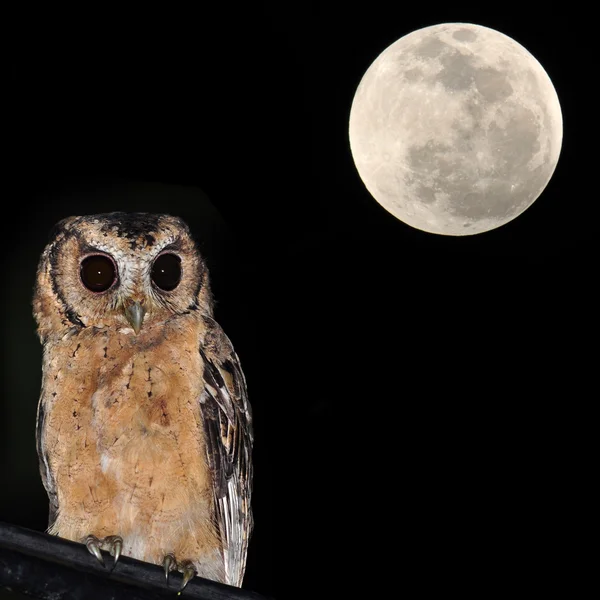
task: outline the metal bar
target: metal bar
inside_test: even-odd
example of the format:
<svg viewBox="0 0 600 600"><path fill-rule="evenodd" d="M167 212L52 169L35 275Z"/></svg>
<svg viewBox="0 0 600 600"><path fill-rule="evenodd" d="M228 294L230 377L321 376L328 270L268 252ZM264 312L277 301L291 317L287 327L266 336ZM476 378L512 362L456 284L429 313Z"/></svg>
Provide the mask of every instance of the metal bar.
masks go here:
<svg viewBox="0 0 600 600"><path fill-rule="evenodd" d="M154 600L177 597L182 577L179 572L171 572L167 587L162 567L123 556L119 560L118 564L113 568L113 559L108 552L102 551L106 567L102 567L96 559L91 556L84 545L57 537L9 524L0 522L0 586L38 598L50 600L68 599L105 600ZM196 577L188 583L180 598L203 600L267 600L265 597L253 592Z"/></svg>

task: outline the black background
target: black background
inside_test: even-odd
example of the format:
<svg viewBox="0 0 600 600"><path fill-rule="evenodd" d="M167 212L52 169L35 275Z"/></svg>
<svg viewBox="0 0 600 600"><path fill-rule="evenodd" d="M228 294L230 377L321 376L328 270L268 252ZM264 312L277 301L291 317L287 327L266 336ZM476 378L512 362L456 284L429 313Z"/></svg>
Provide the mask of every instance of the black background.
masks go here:
<svg viewBox="0 0 600 600"><path fill-rule="evenodd" d="M255 533L249 555L245 587L278 597L337 597L330 591L392 586L466 590L481 580L495 588L528 574L530 583L555 580L580 511L572 508L584 499L578 468L587 453L586 421L594 390L584 384L595 347L592 283L597 276L592 250L594 196L586 148L595 125L583 118L590 93L584 19L574 12L512 6L406 8L405 3L372 1L360 6L349 3L269 3L215 6L204 2L195 13L107 10L32 12L6 19L10 35L4 111L6 142L3 238L4 330L0 519L40 530L46 527L47 501L38 473L34 436L41 358L30 307L36 264L53 223L66 216L117 210L173 213L185 217L208 255L218 307L217 316L239 351L255 413ZM563 148L558 167L544 194L520 217L493 232L462 238L435 236L408 227L381 208L364 187L353 164L346 132L353 94L368 65L393 41L415 29L446 21L472 22L498 29L524 45L544 65L560 97L564 122Z"/></svg>

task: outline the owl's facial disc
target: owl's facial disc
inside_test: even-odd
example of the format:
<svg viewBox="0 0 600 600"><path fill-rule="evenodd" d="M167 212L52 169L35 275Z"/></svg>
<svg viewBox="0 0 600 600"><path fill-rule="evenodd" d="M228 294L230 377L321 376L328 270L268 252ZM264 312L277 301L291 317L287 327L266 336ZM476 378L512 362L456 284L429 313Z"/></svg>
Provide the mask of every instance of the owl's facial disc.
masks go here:
<svg viewBox="0 0 600 600"><path fill-rule="evenodd" d="M118 212L69 218L60 223L54 238L45 249L38 274L37 309L41 316L51 304L57 306L57 314L45 318L40 330L43 336L65 327L70 332L73 327L87 327L112 331L140 337L152 336L161 331L166 320L179 315L194 315L194 310L212 316L212 299L207 267L185 223L178 218L167 215L150 215L143 213L122 213Z"/></svg>

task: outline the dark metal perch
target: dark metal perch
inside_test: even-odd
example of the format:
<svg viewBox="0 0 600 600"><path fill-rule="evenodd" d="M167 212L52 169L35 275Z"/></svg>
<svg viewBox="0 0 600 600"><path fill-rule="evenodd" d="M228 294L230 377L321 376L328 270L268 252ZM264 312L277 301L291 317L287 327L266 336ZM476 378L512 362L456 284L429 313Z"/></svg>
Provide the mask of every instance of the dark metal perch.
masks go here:
<svg viewBox="0 0 600 600"><path fill-rule="evenodd" d="M70 599L101 600L151 600L177 597L182 577L179 572L171 572L167 587L162 567L122 556L113 570L113 559L108 552L103 552L106 568L102 567L83 545L47 534L0 522L0 588L6 588L37 598L52 600ZM181 598L208 600L268 600L263 595L196 577L189 582Z"/></svg>

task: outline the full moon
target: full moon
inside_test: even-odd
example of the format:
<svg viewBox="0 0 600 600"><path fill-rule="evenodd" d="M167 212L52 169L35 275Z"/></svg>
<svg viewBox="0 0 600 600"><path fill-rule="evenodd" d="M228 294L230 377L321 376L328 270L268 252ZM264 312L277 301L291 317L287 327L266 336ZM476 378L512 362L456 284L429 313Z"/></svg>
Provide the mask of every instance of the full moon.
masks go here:
<svg viewBox="0 0 600 600"><path fill-rule="evenodd" d="M357 170L368 191L385 209L410 226L431 233L456 236L476 234L494 229L516 218L540 196L556 169L562 142L562 117L558 97L549 76L539 62L520 44L498 31L474 24L448 23L423 28L401 38L382 52L369 67L359 84L351 107L349 129L350 147Z"/></svg>

